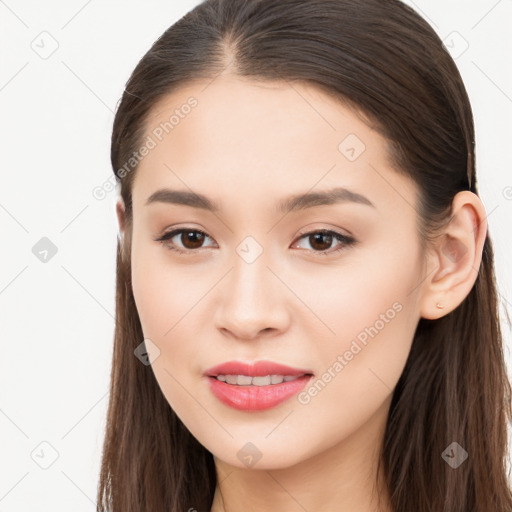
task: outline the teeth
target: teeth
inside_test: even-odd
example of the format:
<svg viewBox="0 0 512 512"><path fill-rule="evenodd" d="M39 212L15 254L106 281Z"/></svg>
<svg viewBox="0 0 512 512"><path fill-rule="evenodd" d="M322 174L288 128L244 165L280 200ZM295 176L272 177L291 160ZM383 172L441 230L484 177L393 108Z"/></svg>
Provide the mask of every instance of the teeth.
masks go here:
<svg viewBox="0 0 512 512"><path fill-rule="evenodd" d="M237 376L235 375L227 375L226 378L226 382L229 384L237 384Z"/></svg>
<svg viewBox="0 0 512 512"><path fill-rule="evenodd" d="M229 384L243 386L253 385L258 386L265 386L269 385L278 384L295 380L299 378L299 376L290 376L276 375L258 376L254 377L243 375L218 375L216 378L221 381Z"/></svg>

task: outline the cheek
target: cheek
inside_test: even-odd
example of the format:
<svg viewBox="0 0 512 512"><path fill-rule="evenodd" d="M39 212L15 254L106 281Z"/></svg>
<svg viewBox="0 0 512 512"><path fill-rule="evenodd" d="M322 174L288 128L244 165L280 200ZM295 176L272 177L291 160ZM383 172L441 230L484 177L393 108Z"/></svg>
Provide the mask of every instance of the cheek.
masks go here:
<svg viewBox="0 0 512 512"><path fill-rule="evenodd" d="M156 377L168 400L172 397L181 396L183 390L178 383L184 384L198 378L197 360L205 334L200 332L204 325L200 320L205 302L205 294L215 281L215 276L201 273L169 261L164 249L158 246L156 248L134 244L132 251L132 285L134 297L144 336L152 341L160 351L159 356L152 365Z"/></svg>
<svg viewBox="0 0 512 512"><path fill-rule="evenodd" d="M171 263L165 249L158 244L154 246L134 243L132 250L132 286L135 301L145 336L167 339L171 337L174 330L179 327L180 323L204 294L208 283L196 278L182 266Z"/></svg>
<svg viewBox="0 0 512 512"><path fill-rule="evenodd" d="M324 428L322 447L327 448L332 439L344 439L359 429L388 402L406 364L415 328L413 319L415 310L405 303L404 297L395 301L397 295L393 293L379 297L374 296L362 303L355 302L355 296L350 300L338 300L338 316L333 318L332 326L337 336L325 335L317 353L320 361L316 366L318 373L309 386L298 396L299 410L303 428L307 431L316 432L320 423Z"/></svg>
<svg viewBox="0 0 512 512"><path fill-rule="evenodd" d="M372 393L379 392L389 393L394 387L402 372L409 354L418 318L416 295L413 291L420 278L419 260L412 257L408 258L392 253L392 248L387 254L381 250L377 263L372 256L367 260L363 258L355 265L340 272L340 279L317 283L322 292L310 295L312 308L325 325L322 345L319 349L319 366L323 372L331 372L324 377L327 382L334 373L341 388L341 393L349 392L355 385L361 393L370 397ZM345 380L351 384L345 389L340 381Z"/></svg>
<svg viewBox="0 0 512 512"><path fill-rule="evenodd" d="M187 416L194 410L194 401L187 390L192 390L195 381L198 377L197 369L193 367L198 355L197 341L200 337L197 332L192 332L189 315L194 315L194 306L205 292L205 287L195 285L175 267L158 263L146 264L155 260L150 250L136 250L132 252L132 287L135 301L145 339L149 339L158 347L159 353L157 358L153 360L151 367L157 382L166 400L183 422L190 423L191 419Z"/></svg>

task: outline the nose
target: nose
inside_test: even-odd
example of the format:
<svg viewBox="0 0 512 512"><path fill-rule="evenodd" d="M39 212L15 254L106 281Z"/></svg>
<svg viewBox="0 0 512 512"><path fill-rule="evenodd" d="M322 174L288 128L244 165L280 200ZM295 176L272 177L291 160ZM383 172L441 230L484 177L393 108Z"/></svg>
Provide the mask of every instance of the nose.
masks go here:
<svg viewBox="0 0 512 512"><path fill-rule="evenodd" d="M274 336L286 330L289 323L289 298L286 294L287 290L281 281L276 277L275 272L269 268L264 253L250 264L235 254L234 267L223 282L221 288L217 291L220 293L219 306L216 311L215 326L226 335L241 340L249 340Z"/></svg>

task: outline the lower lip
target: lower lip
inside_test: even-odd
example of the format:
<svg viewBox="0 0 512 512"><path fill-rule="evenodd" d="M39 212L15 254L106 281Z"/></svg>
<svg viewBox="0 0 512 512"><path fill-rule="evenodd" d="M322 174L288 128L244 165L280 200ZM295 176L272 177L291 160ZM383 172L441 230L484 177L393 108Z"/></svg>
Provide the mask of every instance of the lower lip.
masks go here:
<svg viewBox="0 0 512 512"><path fill-rule="evenodd" d="M305 375L294 380L278 384L263 386L241 386L228 384L213 377L208 377L209 385L212 392L222 403L239 410L250 411L258 411L268 409L274 407L300 392L311 378L313 375Z"/></svg>

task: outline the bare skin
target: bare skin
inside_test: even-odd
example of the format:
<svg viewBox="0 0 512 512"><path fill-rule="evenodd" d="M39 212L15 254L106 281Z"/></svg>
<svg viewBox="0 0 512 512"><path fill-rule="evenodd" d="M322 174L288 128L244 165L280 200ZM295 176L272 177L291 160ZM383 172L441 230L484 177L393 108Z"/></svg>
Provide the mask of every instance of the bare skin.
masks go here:
<svg viewBox="0 0 512 512"><path fill-rule="evenodd" d="M132 275L134 296L145 336L161 350L151 367L166 399L192 434L213 454L219 479L211 512L302 511L391 512L387 488L375 484L377 461L393 391L406 362L419 318L437 319L456 308L469 293L477 277L487 228L484 205L476 195L465 190L453 199L453 217L435 246L423 255L417 233L417 191L414 183L391 168L385 139L348 108L310 86L284 83L255 83L226 73L211 81L195 82L169 95L152 112L146 128L149 135L192 95L199 102L140 162L133 188ZM311 370L325 385L264 411L240 411L223 404L210 392L204 370L232 358L249 362L264 359ZM276 204L292 194L323 191L341 186L366 197L373 205L348 201L279 213ZM164 187L203 194L220 205L219 213L180 204L158 203L145 204L151 194ZM176 228L204 231L203 245L193 246L184 235L176 235L164 244L153 239ZM250 235L263 252L249 264L236 248ZM334 237L317 240L308 234L324 228L353 238L357 243L345 245ZM242 456L250 441L261 456L250 468ZM124 208L120 199L117 210L121 233L125 230ZM173 246L188 252L179 254L168 247Z"/></svg>

